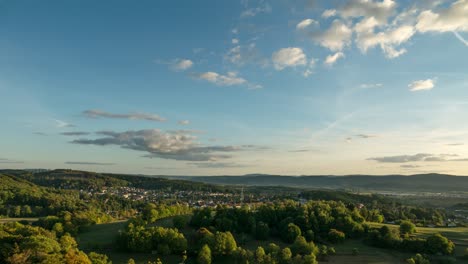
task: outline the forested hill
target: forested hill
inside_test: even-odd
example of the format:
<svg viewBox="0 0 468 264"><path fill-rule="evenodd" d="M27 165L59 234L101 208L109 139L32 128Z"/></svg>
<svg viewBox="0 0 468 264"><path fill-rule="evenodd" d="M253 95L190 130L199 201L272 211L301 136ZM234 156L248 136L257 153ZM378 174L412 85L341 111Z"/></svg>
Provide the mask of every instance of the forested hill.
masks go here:
<svg viewBox="0 0 468 264"><path fill-rule="evenodd" d="M22 170L0 170L0 174L13 176L17 179L20 179L40 186L64 189L85 190L97 190L103 187L131 187L156 190L167 190L171 189L176 190L222 191L225 189L218 185L209 184L178 179L170 179L159 177L152 177L140 175L112 174L63 169L52 170L37 173L33 173Z"/></svg>
<svg viewBox="0 0 468 264"><path fill-rule="evenodd" d="M239 176L155 176L133 175L101 173L59 169L37 173L32 173L20 170L0 170L1 174L12 175L38 185L66 189L98 189L104 187L121 187L125 186L148 189L168 189L187 190L224 191L223 185L268 186L274 186L304 188L354 189L376 191L421 192L468 192L468 177L439 174L420 174L408 176L400 175L373 176L369 175L329 176L290 176L254 174Z"/></svg>
<svg viewBox="0 0 468 264"><path fill-rule="evenodd" d="M217 176L195 177L178 177L181 179L216 184L229 184L260 186L280 186L310 188L354 189L410 192L417 191L422 192L426 191L431 192L438 192L455 191L466 192L468 189L468 177L456 176L440 174L421 174L408 176L400 175L375 176L363 175L339 176L289 176L271 175L253 174L255 175L233 176Z"/></svg>

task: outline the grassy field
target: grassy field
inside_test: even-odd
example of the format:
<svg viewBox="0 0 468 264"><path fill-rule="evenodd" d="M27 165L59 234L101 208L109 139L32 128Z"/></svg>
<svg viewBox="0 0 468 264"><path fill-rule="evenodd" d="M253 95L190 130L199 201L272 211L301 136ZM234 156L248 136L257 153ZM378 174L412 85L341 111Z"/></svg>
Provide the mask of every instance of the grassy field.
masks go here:
<svg viewBox="0 0 468 264"><path fill-rule="evenodd" d="M337 254L334 256L329 257L328 263L335 264L342 264L346 263L353 264L369 263L370 264L386 264L401 263L405 263L405 259L409 258L412 255L408 254L403 254L399 252L395 252L388 250L371 247L364 244L359 240L348 240L344 242L346 243L336 245L334 246L336 250ZM359 252L357 256L352 255L352 252L355 247Z"/></svg>
<svg viewBox="0 0 468 264"><path fill-rule="evenodd" d="M26 221L30 222L30 223L38 221L38 218L0 218L0 224L5 223L11 222Z"/></svg>
<svg viewBox="0 0 468 264"><path fill-rule="evenodd" d="M465 248L468 248L468 228L464 227L456 227L452 228L444 227L441 228L437 227L433 228L423 227L417 227L416 229L417 231L415 235L419 237L426 237L432 234L439 233L453 241L456 245L456 255L462 255ZM399 226L397 225L386 224L372 223L371 226L378 227L385 225L393 229L399 229Z"/></svg>
<svg viewBox="0 0 468 264"><path fill-rule="evenodd" d="M88 251L98 249L112 250L112 244L120 230L123 230L125 225L126 221L119 221L115 222L103 224L99 224L92 226L85 231L79 234L76 239L81 249Z"/></svg>

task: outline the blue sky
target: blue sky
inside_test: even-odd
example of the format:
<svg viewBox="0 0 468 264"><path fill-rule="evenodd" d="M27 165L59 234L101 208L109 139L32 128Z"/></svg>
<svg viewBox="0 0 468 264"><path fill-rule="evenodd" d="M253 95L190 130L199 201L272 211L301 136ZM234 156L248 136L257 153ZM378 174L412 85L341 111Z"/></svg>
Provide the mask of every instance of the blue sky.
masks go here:
<svg viewBox="0 0 468 264"><path fill-rule="evenodd" d="M0 168L68 168L110 172L154 174L200 175L263 173L300 175L305 174L373 174L437 172L468 175L468 122L468 0L448 1L395 1L391 0L295 1L206 1L0 1L0 120L2 124L0 142Z"/></svg>

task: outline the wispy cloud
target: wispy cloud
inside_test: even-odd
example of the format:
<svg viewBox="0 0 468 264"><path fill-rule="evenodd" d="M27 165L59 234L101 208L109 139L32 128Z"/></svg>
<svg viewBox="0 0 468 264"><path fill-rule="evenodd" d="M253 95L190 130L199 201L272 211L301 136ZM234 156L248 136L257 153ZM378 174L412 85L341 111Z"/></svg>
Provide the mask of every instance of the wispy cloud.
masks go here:
<svg viewBox="0 0 468 264"><path fill-rule="evenodd" d="M303 30L313 25L318 25L318 21L316 21L312 19L306 19L304 20L303 20L296 25L296 29L299 30Z"/></svg>
<svg viewBox="0 0 468 264"><path fill-rule="evenodd" d="M92 110L87 110L83 112L84 115L89 118L108 118L119 119L140 120L156 121L161 122L166 121L166 119L161 117L160 116L155 114L141 113L137 113L121 114L106 112L101 110L91 109Z"/></svg>
<svg viewBox="0 0 468 264"><path fill-rule="evenodd" d="M75 127L75 125L71 124L61 120L55 119L54 120L56 123L56 127L60 128Z"/></svg>
<svg viewBox="0 0 468 264"><path fill-rule="evenodd" d="M197 166L195 167L202 168L210 168L214 169L219 168L234 168L251 167L248 165L234 163L228 162L230 163L218 162L209 162L207 163L187 163L190 165Z"/></svg>
<svg viewBox="0 0 468 264"><path fill-rule="evenodd" d="M449 146L462 146L465 144L463 143L450 143L445 145Z"/></svg>
<svg viewBox="0 0 468 264"><path fill-rule="evenodd" d="M190 121L188 120L179 120L178 123L180 125L189 125L190 123Z"/></svg>
<svg viewBox="0 0 468 264"><path fill-rule="evenodd" d="M271 6L267 3L262 3L260 6L252 8L249 8L243 11L240 16L242 18L253 17L261 13L270 13L272 10Z"/></svg>
<svg viewBox="0 0 468 264"><path fill-rule="evenodd" d="M376 135L366 134L358 134L354 136L360 138L365 139L372 138L376 137Z"/></svg>
<svg viewBox="0 0 468 264"><path fill-rule="evenodd" d="M81 136L88 135L91 133L87 132L78 131L76 132L64 132L60 133L61 135L70 136Z"/></svg>
<svg viewBox="0 0 468 264"><path fill-rule="evenodd" d="M365 83L367 84L362 84L361 83L360 88L365 89L378 88L383 87L383 84L381 83Z"/></svg>
<svg viewBox="0 0 468 264"><path fill-rule="evenodd" d="M461 41L464 45L468 47L468 42L463 36L458 33L459 32L454 31L453 34L454 32L455 37Z"/></svg>
<svg viewBox="0 0 468 264"><path fill-rule="evenodd" d="M333 66L338 60L345 57L344 53L340 52L337 52L337 53L327 56L324 62L325 65L329 67Z"/></svg>
<svg viewBox="0 0 468 264"><path fill-rule="evenodd" d="M91 165L104 166L108 166L115 165L115 163L107 163L93 162L89 162L73 161L66 161L68 162L64 162L64 164L73 165Z"/></svg>
<svg viewBox="0 0 468 264"><path fill-rule="evenodd" d="M194 63L191 60L187 59L177 59L170 63L170 68L175 71L183 71L187 70L192 67Z"/></svg>
<svg viewBox="0 0 468 264"><path fill-rule="evenodd" d="M0 164L22 164L25 162L23 161L11 160L4 158L0 158Z"/></svg>
<svg viewBox="0 0 468 264"><path fill-rule="evenodd" d="M407 164L404 164L400 165L401 168L408 169L420 168L422 166L417 165Z"/></svg>
<svg viewBox="0 0 468 264"><path fill-rule="evenodd" d="M211 72L206 72L197 74L194 76L198 79L203 80L209 82L218 86L233 86L244 85L248 87L250 89L256 89L263 88L261 85L252 83L243 78L239 76L237 72L229 72L225 75L209 71Z"/></svg>
<svg viewBox="0 0 468 264"><path fill-rule="evenodd" d="M42 132L34 132L33 134L41 136L47 136L47 134Z"/></svg>
<svg viewBox="0 0 468 264"><path fill-rule="evenodd" d="M371 160L383 163L397 163L418 162L435 162L458 161L468 161L468 159L460 158L453 158L459 156L456 154L437 154L421 153L417 153L419 154L409 155L388 156L368 158L367 160Z"/></svg>

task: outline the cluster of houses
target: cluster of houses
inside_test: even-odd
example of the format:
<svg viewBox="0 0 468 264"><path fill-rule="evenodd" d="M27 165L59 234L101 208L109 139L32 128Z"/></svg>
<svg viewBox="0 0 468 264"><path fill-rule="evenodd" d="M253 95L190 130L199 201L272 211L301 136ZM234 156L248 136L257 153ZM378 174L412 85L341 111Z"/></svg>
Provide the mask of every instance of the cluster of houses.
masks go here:
<svg viewBox="0 0 468 264"><path fill-rule="evenodd" d="M132 187L104 187L99 190L81 190L81 192L85 192L90 195L114 195L135 201L150 202L158 202L163 200L169 204L184 203L194 208L198 208L224 206L232 208L239 208L243 205L249 205L260 203L269 202L270 200L266 195L249 195L245 198L243 192L239 193L235 192L230 193L206 191L182 190L150 190Z"/></svg>

